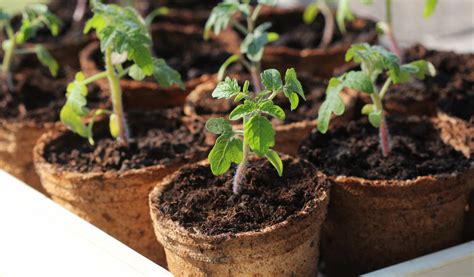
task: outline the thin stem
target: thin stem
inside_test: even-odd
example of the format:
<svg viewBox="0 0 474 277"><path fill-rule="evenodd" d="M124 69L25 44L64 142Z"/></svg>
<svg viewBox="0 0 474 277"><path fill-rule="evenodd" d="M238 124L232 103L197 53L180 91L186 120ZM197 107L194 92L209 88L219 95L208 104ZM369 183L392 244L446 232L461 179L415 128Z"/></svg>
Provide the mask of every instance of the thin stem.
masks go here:
<svg viewBox="0 0 474 277"><path fill-rule="evenodd" d="M238 166L235 176L234 175L232 190L235 195L239 195L241 192L242 188L242 184L244 180L245 172L247 168L248 158L250 153L250 149L245 136L243 136L243 158L239 165ZM244 118L243 122L245 127L246 119L246 118Z"/></svg>
<svg viewBox="0 0 474 277"><path fill-rule="evenodd" d="M385 4L386 12L386 19L387 27L386 34L390 44L390 48L392 52L396 54L400 59L402 59L402 55L401 50L398 44L398 42L395 36L394 31L393 25L392 6L392 1L390 0L386 0L386 6Z"/></svg>
<svg viewBox="0 0 474 277"><path fill-rule="evenodd" d="M384 97L386 93L392 82L391 78L388 78L384 84L379 94L379 98L382 100Z"/></svg>
<svg viewBox="0 0 474 277"><path fill-rule="evenodd" d="M380 111L381 115L379 129L379 138L383 156L386 157L389 155L391 150L390 135L386 122L385 117L385 112L383 108L382 101L383 97L388 89L391 82L390 77L385 83L380 93L376 92L370 95L375 106L376 111Z"/></svg>
<svg viewBox="0 0 474 277"><path fill-rule="evenodd" d="M83 84L86 85L87 85L96 81L100 79L108 77L108 72L106 71L99 73L92 76L82 81Z"/></svg>
<svg viewBox="0 0 474 277"><path fill-rule="evenodd" d="M256 64L258 63L253 62L251 66L250 71L252 79L252 81L255 87L255 90L258 92L262 91L262 87L260 79L260 73Z"/></svg>
<svg viewBox="0 0 474 277"><path fill-rule="evenodd" d="M244 26L239 22L234 19L231 19L231 24L243 34L246 35L249 33L245 27L246 26Z"/></svg>
<svg viewBox="0 0 474 277"><path fill-rule="evenodd" d="M87 0L77 0L77 2L73 15L73 21L76 22L82 21L83 17L84 19L85 12L87 8Z"/></svg>
<svg viewBox="0 0 474 277"><path fill-rule="evenodd" d="M106 50L105 56L107 77L109 82L111 97L113 106L114 114L118 117L119 137L120 142L125 145L128 145L128 130L123 109L122 97L122 93L118 77L114 69L112 61L112 48L109 46Z"/></svg>
<svg viewBox="0 0 474 277"><path fill-rule="evenodd" d="M15 90L14 89L13 81L12 80L10 71L13 58L17 45L16 41L16 37L10 24L8 23L6 26L7 33L10 43L9 47L6 49L4 57L2 63L2 77L6 80L8 88L11 91Z"/></svg>
<svg viewBox="0 0 474 277"><path fill-rule="evenodd" d="M321 12L323 15L325 20L325 24L323 33L323 37L319 46L319 47L324 49L328 47L332 40L334 35L334 16L331 10L325 1L320 1L320 4L319 4Z"/></svg>

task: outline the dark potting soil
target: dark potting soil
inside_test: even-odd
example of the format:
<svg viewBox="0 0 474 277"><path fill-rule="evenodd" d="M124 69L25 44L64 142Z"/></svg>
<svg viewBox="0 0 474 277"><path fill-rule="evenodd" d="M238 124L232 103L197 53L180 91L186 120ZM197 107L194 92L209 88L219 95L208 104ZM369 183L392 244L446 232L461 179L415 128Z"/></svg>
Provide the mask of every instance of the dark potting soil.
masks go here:
<svg viewBox="0 0 474 277"><path fill-rule="evenodd" d="M235 234L248 231L257 231L267 227L296 217L298 212L315 206L315 198L317 198L328 184L326 179L317 177L315 168L310 164L297 159L284 159L284 175L280 178L267 160L254 160L249 163L241 195L233 195L232 190L232 181L235 168L220 176L214 176L207 165L193 165L182 169L174 179L173 186L163 193L159 199L153 199L162 214L177 222L189 231L206 235Z"/></svg>
<svg viewBox="0 0 474 277"><path fill-rule="evenodd" d="M282 107L286 114L286 118L284 123L292 123L307 120L311 120L317 117L318 110L320 105L324 99L328 81L326 80L311 77L308 75L300 75L298 78L302 85L304 93L305 91L306 101L300 98L300 104L296 110L292 111L288 99L281 94L274 99L274 103ZM197 115L216 115L226 117L239 103L232 101L234 100L218 99L213 99L210 92L206 96L201 98L198 104L195 108ZM281 123L278 119L275 123Z"/></svg>
<svg viewBox="0 0 474 277"><path fill-rule="evenodd" d="M324 18L320 13L316 18L314 22L308 25L303 22L302 11L294 11L296 12L286 13L281 15L277 14L263 14L260 18L260 22L271 22L272 24L271 31L276 32L280 35L280 39L271 45L280 46L286 46L290 48L301 49L319 48L322 39L325 22ZM344 34L342 34L337 27L337 25L334 26L334 35L329 47L334 47L347 45L348 46L354 43L362 42L361 39L366 35L375 30L375 22L357 19L352 22L349 22L346 27L348 31Z"/></svg>
<svg viewBox="0 0 474 277"><path fill-rule="evenodd" d="M204 0L206 1L198 0L156 0L153 4L158 7L180 8L185 9L211 9L219 3L223 1L219 0Z"/></svg>
<svg viewBox="0 0 474 277"><path fill-rule="evenodd" d="M379 144L378 130L370 125L365 118L331 130L324 135L314 130L306 141L302 143L299 153L301 157L307 159L327 174L333 176L354 176L369 179L385 180L390 179L404 180L424 176L446 173L463 172L469 167L469 160L449 146L443 143L438 132L427 119L420 120L420 118L399 118L387 121L392 138L392 151L388 157L383 157Z"/></svg>
<svg viewBox="0 0 474 277"><path fill-rule="evenodd" d="M205 158L209 148L204 142L202 126L196 126L196 132L190 132L181 121L182 111L178 108L153 112L130 114L128 118L131 137L128 147L123 146L110 136L107 122L96 123L94 134L95 146L90 145L87 140L70 132L65 133L45 148L45 158L48 162L56 165L65 170L84 173L91 172L122 171L133 169L137 169L160 164L170 164L174 162L183 161L194 157Z"/></svg>
<svg viewBox="0 0 474 277"><path fill-rule="evenodd" d="M54 122L59 120L59 113L65 102L65 96L67 85L73 78L71 72L59 71L58 78L52 77L47 69L39 65L35 66L30 66L31 68L19 70L15 77L16 84L13 92L9 91L4 85L0 86L0 117L12 121L17 121L32 120L38 123ZM101 103L106 103L106 98L99 91L97 87L92 85L89 89L88 99L89 107L96 107Z"/></svg>

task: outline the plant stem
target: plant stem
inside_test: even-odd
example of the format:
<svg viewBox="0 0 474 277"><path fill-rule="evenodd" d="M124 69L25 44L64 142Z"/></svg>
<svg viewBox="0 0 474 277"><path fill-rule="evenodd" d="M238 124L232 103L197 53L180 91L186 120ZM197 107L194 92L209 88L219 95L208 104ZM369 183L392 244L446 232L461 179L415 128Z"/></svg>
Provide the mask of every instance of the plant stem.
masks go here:
<svg viewBox="0 0 474 277"><path fill-rule="evenodd" d="M331 10L325 1L320 1L320 4L319 4L321 12L324 16L325 24L323 33L323 37L319 46L319 47L324 49L328 47L331 42L333 38L334 32L334 16Z"/></svg>
<svg viewBox="0 0 474 277"><path fill-rule="evenodd" d="M2 63L2 77L6 80L8 88L11 91L15 90L14 89L13 80L12 82L11 74L10 69L11 71L11 65L15 52L17 45L16 41L16 37L10 24L8 23L6 26L7 35L10 42L10 46L6 49Z"/></svg>
<svg viewBox="0 0 474 277"><path fill-rule="evenodd" d="M231 22L234 27L239 30L242 34L247 35L249 33L245 27L239 22L234 19L231 19Z"/></svg>
<svg viewBox="0 0 474 277"><path fill-rule="evenodd" d="M122 97L122 93L118 77L114 69L112 61L112 48L110 45L106 50L105 56L107 77L108 78L114 114L118 117L119 121L118 123L119 131L119 140L123 145L128 145L128 130L123 109Z"/></svg>
<svg viewBox="0 0 474 277"><path fill-rule="evenodd" d="M371 96L377 110L381 112L381 116L379 130L379 138L383 156L386 157L390 154L391 148L391 143L390 134L386 123L385 116L385 112L382 104L382 100L386 93L392 81L389 77L384 84L380 92L373 93Z"/></svg>
<svg viewBox="0 0 474 277"><path fill-rule="evenodd" d="M84 19L85 12L87 8L87 0L77 0L77 2L73 15L73 21L76 22L82 21L83 17Z"/></svg>
<svg viewBox="0 0 474 277"><path fill-rule="evenodd" d="M398 42L395 36L393 27L392 12L392 1L390 0L386 0L386 19L387 27L386 34L390 44L390 48L392 52L396 54L400 59L401 60L402 59L402 55L401 50L398 44Z"/></svg>
<svg viewBox="0 0 474 277"><path fill-rule="evenodd" d="M238 166L235 176L234 175L232 190L235 195L239 195L241 192L242 188L242 184L244 180L245 172L247 168L248 156L249 158L250 151L248 143L247 143L245 135L243 137L243 158L239 165ZM246 118L245 117L243 121L244 127L246 122Z"/></svg>
<svg viewBox="0 0 474 277"><path fill-rule="evenodd" d="M96 81L103 78L108 77L108 72L106 71L99 73L88 78L82 81L83 84L86 85L87 85Z"/></svg>

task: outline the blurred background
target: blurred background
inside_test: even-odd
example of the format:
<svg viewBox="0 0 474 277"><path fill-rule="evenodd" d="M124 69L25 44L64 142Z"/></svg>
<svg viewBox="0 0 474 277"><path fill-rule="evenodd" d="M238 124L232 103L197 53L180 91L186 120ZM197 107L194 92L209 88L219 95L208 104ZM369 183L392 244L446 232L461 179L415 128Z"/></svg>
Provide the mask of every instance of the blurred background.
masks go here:
<svg viewBox="0 0 474 277"><path fill-rule="evenodd" d="M474 52L474 0L439 0L438 6L433 16L427 19L423 18L423 12L424 0L393 0L393 7L395 31L396 35L402 46L407 46L419 42L433 48L453 50L460 52ZM384 14L385 0L373 0L373 5L363 5L360 0L352 0L351 5L355 13L364 16L379 19L384 19ZM0 0L0 7L10 9L14 9L19 6L24 2L32 0ZM314 0L279 0L280 5L285 6L305 5ZM76 1L70 0L51 0L54 1L71 1L73 6Z"/></svg>

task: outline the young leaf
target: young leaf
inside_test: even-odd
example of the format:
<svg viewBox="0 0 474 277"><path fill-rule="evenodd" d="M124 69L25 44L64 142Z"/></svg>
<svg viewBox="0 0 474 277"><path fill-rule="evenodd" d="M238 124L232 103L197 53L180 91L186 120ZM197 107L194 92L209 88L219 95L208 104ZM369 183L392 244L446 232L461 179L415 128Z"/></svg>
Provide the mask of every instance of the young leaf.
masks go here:
<svg viewBox="0 0 474 277"><path fill-rule="evenodd" d="M231 166L232 162L237 164L241 162L243 157L243 144L241 140L235 137L231 134L223 134L217 138L216 142L208 157L212 173L215 175L220 175L226 172Z"/></svg>
<svg viewBox="0 0 474 277"><path fill-rule="evenodd" d="M246 100L244 103L239 105L230 113L229 118L231 120L237 120L242 118L248 115L255 110L256 106L252 101L250 101Z"/></svg>
<svg viewBox="0 0 474 277"><path fill-rule="evenodd" d="M280 157L276 151L269 149L269 150L265 155L267 158L277 171L279 176L281 177L283 173L283 164Z"/></svg>
<svg viewBox="0 0 474 277"><path fill-rule="evenodd" d="M365 105L364 105L361 111L362 114L367 115L373 112L375 108L376 107L372 104L367 104Z"/></svg>
<svg viewBox="0 0 474 277"><path fill-rule="evenodd" d="M115 138L118 138L120 134L119 121L120 120L118 116L114 113L110 115L109 120L109 128L111 136Z"/></svg>
<svg viewBox="0 0 474 277"><path fill-rule="evenodd" d="M362 92L370 94L374 93L374 88L370 78L365 72L359 71L351 71L344 75L343 82L346 87Z"/></svg>
<svg viewBox="0 0 474 277"><path fill-rule="evenodd" d="M49 70L52 76L57 76L57 74L59 67L58 63L42 45L39 44L35 46L35 51L37 55L37 57L41 64L47 67L48 67Z"/></svg>
<svg viewBox="0 0 474 277"><path fill-rule="evenodd" d="M87 127L83 122L80 115L77 114L69 104L65 104L62 108L60 112L60 119L63 124L64 124L75 133L81 136L86 138L90 138L91 137L91 133L90 133L88 128Z"/></svg>
<svg viewBox="0 0 474 277"><path fill-rule="evenodd" d="M240 3L238 0L227 0L214 7L205 25L204 36L205 39L208 39L210 34L211 28L217 36L222 30L226 29L233 15L240 11L241 13L245 14L249 14L248 6Z"/></svg>
<svg viewBox="0 0 474 277"><path fill-rule="evenodd" d="M281 90L283 85L282 83L281 76L278 70L274 69L267 69L261 73L262 84L264 85L267 90L274 91L279 91Z"/></svg>
<svg viewBox="0 0 474 277"><path fill-rule="evenodd" d="M382 111L378 110L373 110L368 116L369 121L375 128L379 128L380 126L382 115Z"/></svg>
<svg viewBox="0 0 474 277"><path fill-rule="evenodd" d="M256 154L260 156L264 156L268 152L269 148L274 146L275 142L275 132L269 120L262 116L257 114L251 117L250 120L245 123L244 128L244 135L247 140L250 147Z"/></svg>
<svg viewBox="0 0 474 277"><path fill-rule="evenodd" d="M303 16L303 21L307 24L311 24L316 18L319 12L319 7L317 3L311 3L305 8Z"/></svg>
<svg viewBox="0 0 474 277"><path fill-rule="evenodd" d="M174 84L178 85L179 87L184 88L184 84L179 73L168 65L165 60L156 58L153 58L153 75L160 85L166 88L171 86Z"/></svg>
<svg viewBox="0 0 474 277"><path fill-rule="evenodd" d="M328 129L330 120L333 113L338 116L343 114L345 109L344 103L339 93L343 90L344 86L342 82L336 78L332 78L330 81L326 91L326 98L320 107L318 117L318 130L322 133L326 133Z"/></svg>
<svg viewBox="0 0 474 277"><path fill-rule="evenodd" d="M429 17L433 14L436 9L437 4L438 0L425 0L424 12L423 13L424 18L428 18Z"/></svg>
<svg viewBox="0 0 474 277"><path fill-rule="evenodd" d="M228 99L236 95L241 92L241 89L236 79L232 79L228 77L226 77L224 81L219 82L217 86L214 90L212 94L212 97L220 99L224 98Z"/></svg>
<svg viewBox="0 0 474 277"><path fill-rule="evenodd" d="M212 118L207 121L205 126L207 130L214 134L229 134L233 132L232 126L228 121L223 118Z"/></svg>
<svg viewBox="0 0 474 277"><path fill-rule="evenodd" d="M290 68L289 70L288 68L285 74L285 82L284 91L286 91L285 95L287 94L294 93L298 94L303 100L306 100L302 86L300 82L297 77L296 70L295 72L294 68Z"/></svg>
<svg viewBox="0 0 474 277"><path fill-rule="evenodd" d="M128 75L135 80L142 81L146 76L142 69L138 66L134 64L130 68Z"/></svg>
<svg viewBox="0 0 474 277"><path fill-rule="evenodd" d="M286 115L285 114L284 110L280 107L276 105L273 104L272 100L268 100L259 104L259 110L276 118L282 121L285 120Z"/></svg>

